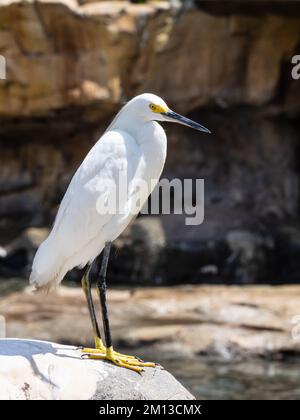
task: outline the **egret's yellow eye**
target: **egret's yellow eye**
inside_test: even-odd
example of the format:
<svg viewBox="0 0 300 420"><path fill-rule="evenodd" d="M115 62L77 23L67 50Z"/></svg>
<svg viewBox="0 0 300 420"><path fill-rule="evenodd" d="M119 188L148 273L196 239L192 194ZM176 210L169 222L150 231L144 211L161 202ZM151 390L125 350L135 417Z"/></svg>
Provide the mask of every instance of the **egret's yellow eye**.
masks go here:
<svg viewBox="0 0 300 420"><path fill-rule="evenodd" d="M167 109L165 107L151 103L149 106L152 111L152 112L159 113L163 113L167 112Z"/></svg>

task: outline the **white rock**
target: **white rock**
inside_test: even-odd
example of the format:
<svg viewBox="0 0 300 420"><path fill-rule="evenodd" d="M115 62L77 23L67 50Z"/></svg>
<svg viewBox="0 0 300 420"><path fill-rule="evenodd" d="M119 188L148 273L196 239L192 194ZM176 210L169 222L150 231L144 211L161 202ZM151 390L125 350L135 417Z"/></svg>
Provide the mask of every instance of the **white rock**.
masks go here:
<svg viewBox="0 0 300 420"><path fill-rule="evenodd" d="M76 347L63 345L42 341L14 339L0 339L0 399L56 400L71 399L95 399L99 400L106 399L142 400L157 399L167 400L178 399L190 399L194 398L171 374L160 368L147 368L141 375L127 369L118 367L108 362L97 360L81 359L81 352Z"/></svg>

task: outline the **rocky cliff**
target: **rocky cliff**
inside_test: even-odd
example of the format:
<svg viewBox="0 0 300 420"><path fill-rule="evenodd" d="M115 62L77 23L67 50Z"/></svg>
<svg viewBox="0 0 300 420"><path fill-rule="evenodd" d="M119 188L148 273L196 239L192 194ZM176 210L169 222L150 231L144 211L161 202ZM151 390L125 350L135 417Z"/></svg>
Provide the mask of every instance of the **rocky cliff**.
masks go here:
<svg viewBox="0 0 300 420"><path fill-rule="evenodd" d="M205 178L205 222L197 227L187 227L180 216L141 218L138 225L131 228L127 240L119 240L119 263L111 267L116 278L123 279L164 281L191 281L228 279L236 281L298 281L300 276L299 259L300 246L299 213L299 134L300 82L291 78L291 57L300 51L300 2L201 1L171 2L164 1L135 4L125 1L78 2L74 0L5 0L0 3L0 54L7 59L7 79L0 81L0 223L1 245L9 243L28 227L49 226L68 182L78 164L123 102L137 93L149 91L159 94L176 110L204 123L214 134L209 140L183 128L168 126L169 149L165 177ZM23 245L14 249L0 264L2 273L19 273L30 261L27 247ZM137 266L141 252L149 264Z"/></svg>

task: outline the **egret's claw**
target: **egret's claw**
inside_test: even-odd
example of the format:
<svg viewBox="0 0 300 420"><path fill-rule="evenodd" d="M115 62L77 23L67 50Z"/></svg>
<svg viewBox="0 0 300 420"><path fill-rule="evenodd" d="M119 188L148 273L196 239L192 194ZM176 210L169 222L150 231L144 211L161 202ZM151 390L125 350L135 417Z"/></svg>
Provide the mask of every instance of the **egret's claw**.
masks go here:
<svg viewBox="0 0 300 420"><path fill-rule="evenodd" d="M124 355L114 351L113 348L107 348L105 354L101 353L98 349L91 349L95 351L85 353L82 357L86 357L90 359L102 360L106 360L110 361L116 365L122 367L132 370L138 373L142 372L144 367L156 367L156 364L151 362L144 362L138 359L133 356Z"/></svg>

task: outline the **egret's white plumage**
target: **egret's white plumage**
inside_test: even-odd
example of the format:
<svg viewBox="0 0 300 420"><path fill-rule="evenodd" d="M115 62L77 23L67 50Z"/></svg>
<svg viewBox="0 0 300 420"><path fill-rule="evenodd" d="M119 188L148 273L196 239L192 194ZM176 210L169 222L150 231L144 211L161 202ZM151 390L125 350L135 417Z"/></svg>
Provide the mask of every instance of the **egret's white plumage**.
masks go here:
<svg viewBox="0 0 300 420"><path fill-rule="evenodd" d="M42 243L37 252L34 259L30 281L36 288L50 287L59 283L68 271L77 266L85 266L89 261L93 261L102 250L106 241L114 240L126 227L134 216L129 210L127 214L104 214L100 215L97 211L97 201L102 199L101 194L107 194L107 191L99 192L101 188L101 182L110 179L117 183L121 172L126 176L129 189L128 199L131 195L130 187L134 179L142 179L148 182L152 179L158 179L163 168L166 156L166 136L161 126L157 122L150 120L153 115L149 108L145 106L144 115L139 115L142 103L154 102L166 107L162 100L150 94L145 94L129 102L120 112L104 134L89 152L73 177L60 205L54 225L47 239ZM140 198L141 207L146 200L147 196ZM103 196L103 201L108 197Z"/></svg>
<svg viewBox="0 0 300 420"><path fill-rule="evenodd" d="M165 163L167 146L165 131L156 121L176 121L203 131L208 131L203 127L169 110L165 102L157 96L152 94L144 94L136 97L127 103L117 115L104 134L89 152L73 177L60 205L54 225L47 239L41 244L34 258L30 282L38 289L47 289L59 283L68 271L77 266L82 267L96 258L104 248L105 242L112 241L125 229L135 215L131 212L130 200L134 192L134 180L144 180L149 186L148 194L141 190L139 203L141 208L154 186L153 180L158 180L160 176ZM127 181L128 197L125 213L107 214L100 214L97 210L97 200L107 200L110 192L106 190L101 191L101 184L109 179L117 184L121 173Z"/></svg>

